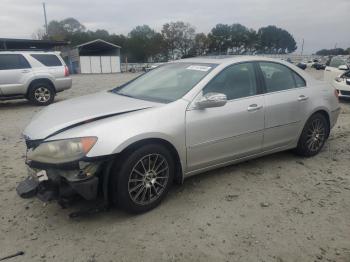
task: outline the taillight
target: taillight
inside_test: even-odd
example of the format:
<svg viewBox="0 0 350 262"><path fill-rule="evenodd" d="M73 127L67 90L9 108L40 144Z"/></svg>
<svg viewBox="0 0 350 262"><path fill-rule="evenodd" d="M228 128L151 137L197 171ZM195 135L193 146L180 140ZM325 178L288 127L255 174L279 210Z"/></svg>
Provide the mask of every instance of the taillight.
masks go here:
<svg viewBox="0 0 350 262"><path fill-rule="evenodd" d="M65 77L69 76L69 70L67 66L65 66L64 69L64 76L67 76Z"/></svg>

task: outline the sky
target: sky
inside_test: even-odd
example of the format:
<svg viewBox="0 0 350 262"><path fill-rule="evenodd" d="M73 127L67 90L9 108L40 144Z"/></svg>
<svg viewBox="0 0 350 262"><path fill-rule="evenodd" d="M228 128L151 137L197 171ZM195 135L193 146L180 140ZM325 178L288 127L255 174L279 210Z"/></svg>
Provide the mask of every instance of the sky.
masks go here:
<svg viewBox="0 0 350 262"><path fill-rule="evenodd" d="M91 30L106 29L111 33L126 34L136 26L146 24L159 32L163 24L167 22L181 20L190 23L195 26L197 32L207 33L218 23L232 24L239 23L256 30L263 26L274 25L285 29L293 35L298 45L297 52L301 53L301 43L304 38L304 53L309 54L321 49L339 47L346 48L350 47L350 0L214 0L150 0L146 1L134 0L45 0L48 20L61 20L68 17L74 17ZM43 0L0 0L0 38L32 38L33 33L44 26L44 21L42 4Z"/></svg>

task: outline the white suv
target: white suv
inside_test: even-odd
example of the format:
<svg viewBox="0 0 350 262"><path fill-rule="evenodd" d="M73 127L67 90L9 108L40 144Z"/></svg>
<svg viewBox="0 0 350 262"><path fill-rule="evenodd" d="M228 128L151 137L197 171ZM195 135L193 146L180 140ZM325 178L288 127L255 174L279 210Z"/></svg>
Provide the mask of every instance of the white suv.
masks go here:
<svg viewBox="0 0 350 262"><path fill-rule="evenodd" d="M53 102L56 93L71 88L72 80L69 76L69 71L59 53L54 52L22 51L7 51L3 52L0 52L0 100L4 100L25 98L37 105L47 105Z"/></svg>
<svg viewBox="0 0 350 262"><path fill-rule="evenodd" d="M334 80L338 77L343 74L348 70L350 69L349 67L350 63L350 58L340 56L336 56L332 58L327 62L327 65L324 74L324 80L329 83L333 86L336 87L334 84Z"/></svg>

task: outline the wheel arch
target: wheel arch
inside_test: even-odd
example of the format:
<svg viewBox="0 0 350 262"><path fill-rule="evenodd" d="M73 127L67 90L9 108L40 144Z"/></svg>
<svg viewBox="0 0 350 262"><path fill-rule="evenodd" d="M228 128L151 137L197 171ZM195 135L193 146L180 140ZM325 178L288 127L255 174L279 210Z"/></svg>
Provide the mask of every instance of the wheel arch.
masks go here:
<svg viewBox="0 0 350 262"><path fill-rule="evenodd" d="M303 130L305 126L309 120L313 115L318 113L322 114L326 118L329 128L327 136L327 139L330 133L330 114L328 110L326 108L320 107L321 108L317 108L313 111L305 118L303 123L300 128L298 132L298 134L297 138L295 142L295 144L296 146L301 136Z"/></svg>
<svg viewBox="0 0 350 262"><path fill-rule="evenodd" d="M145 138L132 143L123 149L120 153L120 154L124 154L126 152L135 148L148 144L152 144L154 143L159 144L165 147L171 154L175 162L175 174L174 178L175 182L180 183L182 183L183 179L183 169L181 161L180 156L175 146L170 142L169 141L162 138Z"/></svg>
<svg viewBox="0 0 350 262"><path fill-rule="evenodd" d="M53 81L48 78L40 78L32 80L28 86L26 96L28 96L31 89L35 84L40 83L45 83L49 85L53 88L53 89L56 94L56 90Z"/></svg>
<svg viewBox="0 0 350 262"><path fill-rule="evenodd" d="M163 145L170 152L174 159L175 163L175 167L174 182L178 184L182 184L184 179L182 163L178 151L174 145L170 142L162 138L145 138L134 142L123 148L120 152L115 154L115 156L110 161L106 162L103 168L102 173L103 177L102 179L103 195L106 203L110 203L111 198L111 194L110 190L111 188L110 183L112 175L111 173L113 168L112 168L115 163L118 159L122 159L123 155L132 150L143 145L155 143Z"/></svg>

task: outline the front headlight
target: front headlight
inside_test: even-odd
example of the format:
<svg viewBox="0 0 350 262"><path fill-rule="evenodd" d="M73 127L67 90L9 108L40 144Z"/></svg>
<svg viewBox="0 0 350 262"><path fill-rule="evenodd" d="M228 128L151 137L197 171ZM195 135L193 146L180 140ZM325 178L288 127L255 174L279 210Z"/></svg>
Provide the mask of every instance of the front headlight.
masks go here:
<svg viewBox="0 0 350 262"><path fill-rule="evenodd" d="M37 148L29 150L27 154L27 160L44 163L57 164L72 162L80 159L86 155L95 144L97 140L97 137L83 137L81 138L76 138L60 140L45 142L39 145Z"/></svg>

